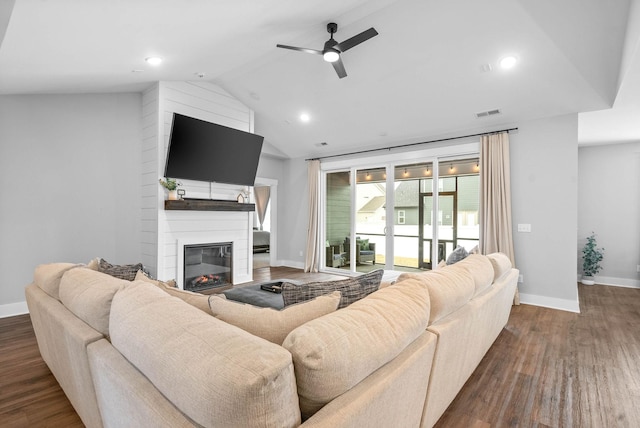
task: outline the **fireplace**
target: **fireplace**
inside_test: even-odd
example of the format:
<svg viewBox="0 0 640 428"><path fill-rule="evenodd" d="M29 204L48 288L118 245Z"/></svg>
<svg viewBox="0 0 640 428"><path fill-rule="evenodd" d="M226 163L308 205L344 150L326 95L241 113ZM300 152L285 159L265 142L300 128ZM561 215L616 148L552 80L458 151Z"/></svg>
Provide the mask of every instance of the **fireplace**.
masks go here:
<svg viewBox="0 0 640 428"><path fill-rule="evenodd" d="M212 243L184 245L183 249L184 261L182 284L185 290L194 291L199 291L216 288L227 287L233 285L232 271L232 262L233 246L232 242L227 242L223 243Z"/></svg>

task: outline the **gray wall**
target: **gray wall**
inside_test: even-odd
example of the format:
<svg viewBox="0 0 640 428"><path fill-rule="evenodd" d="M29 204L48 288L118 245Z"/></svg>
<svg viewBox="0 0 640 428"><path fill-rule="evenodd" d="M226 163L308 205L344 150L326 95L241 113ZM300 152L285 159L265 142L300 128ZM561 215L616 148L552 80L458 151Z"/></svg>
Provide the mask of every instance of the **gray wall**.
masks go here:
<svg viewBox="0 0 640 428"><path fill-rule="evenodd" d="M522 302L577 311L578 303L576 274L577 206L577 158L578 154L577 137L577 113L522 123L518 124L519 131L511 136L511 150L512 204L514 247L517 267L521 270L524 281L519 286ZM518 223L531 225L531 233L516 232Z"/></svg>
<svg viewBox="0 0 640 428"><path fill-rule="evenodd" d="M141 95L137 94L86 94L82 95L34 95L0 96L0 180L3 184L0 214L0 260L3 279L0 285L0 316L10 314L12 308L24 307L24 287L32 281L34 268L39 264L59 261L85 263L98 255L116 263L130 263L138 261L140 252L140 194Z"/></svg>
<svg viewBox="0 0 640 428"><path fill-rule="evenodd" d="M519 286L523 302L573 311L578 311L576 271L577 211L577 114L562 116L515 124L520 130L511 135L511 160L514 242L517 266L522 272L524 280ZM287 160L286 203L280 210L280 218L287 235L286 242L281 242L283 252L287 252L291 263L303 264L304 258L297 252L305 248L307 228L306 164L303 159ZM532 233L516 233L518 223L532 224Z"/></svg>
<svg viewBox="0 0 640 428"><path fill-rule="evenodd" d="M605 247L604 259L601 264L603 268L596 277L596 283L636 287L640 287L640 275L637 271L637 265L640 265L640 142L631 143L581 147L578 152L579 177L578 196L578 272L582 273L581 249L584 245L589 234L595 232L599 247Z"/></svg>

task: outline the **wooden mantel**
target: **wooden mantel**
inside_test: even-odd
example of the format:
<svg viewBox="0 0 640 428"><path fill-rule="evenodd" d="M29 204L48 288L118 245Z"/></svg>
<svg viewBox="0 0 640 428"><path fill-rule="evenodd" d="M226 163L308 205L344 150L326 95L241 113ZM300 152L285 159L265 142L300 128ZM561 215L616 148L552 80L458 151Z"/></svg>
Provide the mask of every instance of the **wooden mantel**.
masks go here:
<svg viewBox="0 0 640 428"><path fill-rule="evenodd" d="M255 211L255 204L251 203L239 203L235 201L227 200L187 199L179 200L165 200L165 210L179 210L202 211L232 211L251 212Z"/></svg>

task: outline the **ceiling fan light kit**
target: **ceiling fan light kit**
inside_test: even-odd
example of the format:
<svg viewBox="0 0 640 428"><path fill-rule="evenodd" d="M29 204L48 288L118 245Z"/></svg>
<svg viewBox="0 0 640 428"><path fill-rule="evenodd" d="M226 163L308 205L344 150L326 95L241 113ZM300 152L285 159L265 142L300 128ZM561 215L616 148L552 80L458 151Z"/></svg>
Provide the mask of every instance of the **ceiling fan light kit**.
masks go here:
<svg viewBox="0 0 640 428"><path fill-rule="evenodd" d="M333 38L333 34L337 32L338 27L336 23L328 23L327 30L330 34L330 39L325 44L323 50L310 49L278 44L277 47L287 49L318 55L322 55L324 60L332 64L339 78L345 78L347 74L341 59L341 54L355 46L377 35L377 31L373 28L364 31L344 41L339 43Z"/></svg>

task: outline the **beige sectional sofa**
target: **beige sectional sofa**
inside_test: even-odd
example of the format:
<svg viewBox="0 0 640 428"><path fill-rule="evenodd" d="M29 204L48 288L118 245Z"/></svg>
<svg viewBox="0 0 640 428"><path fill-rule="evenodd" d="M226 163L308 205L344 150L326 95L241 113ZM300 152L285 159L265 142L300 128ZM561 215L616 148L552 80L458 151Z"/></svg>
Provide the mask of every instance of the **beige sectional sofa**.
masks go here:
<svg viewBox="0 0 640 428"><path fill-rule="evenodd" d="M33 283L26 288L27 301L41 354L87 427L157 426L292 427L431 427L447 408L507 322L519 273L502 253L485 256L477 255L433 272L400 275L397 281L342 309L332 311L294 327L281 344L257 336L213 316L207 305L208 296L165 289L145 281L124 281L79 265L60 263L38 266Z"/></svg>

